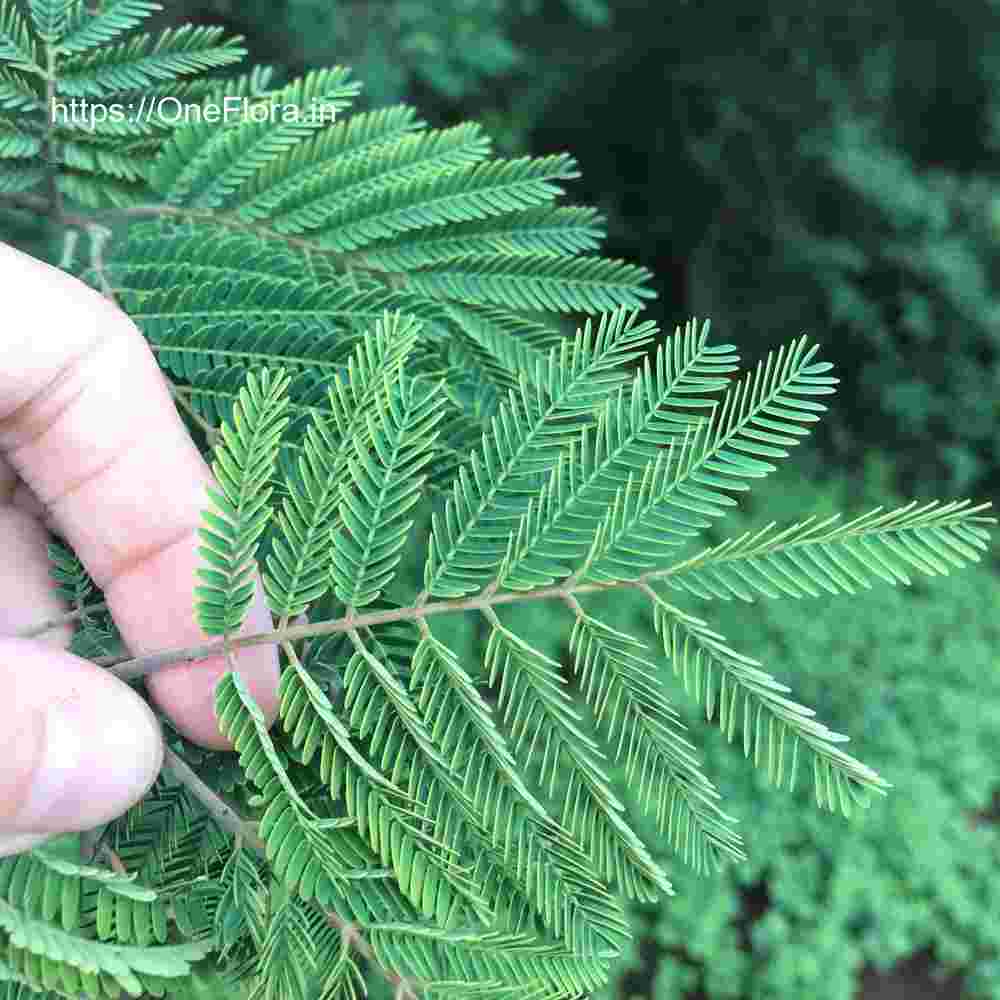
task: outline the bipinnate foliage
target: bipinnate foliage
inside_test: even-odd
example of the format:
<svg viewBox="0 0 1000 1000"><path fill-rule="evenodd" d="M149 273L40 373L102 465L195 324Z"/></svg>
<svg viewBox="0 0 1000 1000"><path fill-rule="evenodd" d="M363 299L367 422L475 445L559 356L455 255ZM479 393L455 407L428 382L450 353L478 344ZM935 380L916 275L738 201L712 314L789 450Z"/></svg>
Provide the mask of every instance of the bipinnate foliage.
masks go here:
<svg viewBox="0 0 1000 1000"><path fill-rule="evenodd" d="M600 987L629 935L622 898L649 901L674 890L612 788L609 769L622 766L660 838L698 872L744 857L740 838L670 703L670 673L775 784L793 787L800 768L810 768L818 804L845 813L889 787L775 677L678 603L685 598L815 597L948 572L980 558L992 519L967 501L872 513L845 523L808 519L682 554L810 431L837 381L802 336L741 377L733 347L708 343L709 324L692 321L666 338L639 314L647 273L593 253L602 229L596 212L554 203L576 168L568 156L497 160L476 125L429 131L404 106L340 117L357 88L339 68L265 92L266 75L180 85L179 76L228 62L234 45L186 29L151 40L129 34L155 5L122 0L94 11L77 2L5 4L0 29L11 132L39 137L39 146L9 139L0 175L13 204L90 235L91 258L81 269L69 236L63 261L120 303L143 331L216 478L199 531L203 563L191 588L195 615L212 644L177 657L225 652L233 668L216 686L216 715L236 754L208 753L169 733L166 771L145 799L104 829L0 862L0 972L10 996L28 990L97 995L177 992L203 956L257 998L334 1000L363 993L365 973L385 975L400 996L578 998ZM67 135L34 114L44 94L126 95L163 81L209 106L235 90L300 111L289 117L198 122L88 133L98 167L84 181ZM53 544L54 577L81 622L73 648L134 681L171 656L124 662L115 629L79 559ZM280 718L272 727L239 675L236 649L250 641L281 645ZM626 634L603 621L587 600L614 591L638 593L652 610L655 635ZM550 602L568 645L562 663L509 612L536 600ZM478 619L486 640L479 658L459 655L442 623L463 615ZM67 203L122 205L128 239L112 238ZM243 627L259 571L277 629L254 638ZM98 149L137 163L127 198ZM591 314L568 336L557 317ZM416 549L423 577L402 571ZM316 115L318 99L339 113Z"/></svg>

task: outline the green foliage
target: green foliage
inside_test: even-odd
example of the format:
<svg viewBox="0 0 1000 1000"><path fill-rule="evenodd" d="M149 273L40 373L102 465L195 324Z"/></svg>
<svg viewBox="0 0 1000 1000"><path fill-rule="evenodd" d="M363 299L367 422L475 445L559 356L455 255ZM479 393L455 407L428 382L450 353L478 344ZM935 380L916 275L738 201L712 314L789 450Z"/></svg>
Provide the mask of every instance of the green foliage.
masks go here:
<svg viewBox="0 0 1000 1000"><path fill-rule="evenodd" d="M51 191L93 207L131 204L140 199L157 150L172 128L171 116L154 104L149 89L157 87L157 97L180 99L198 95L183 79L240 61L246 53L237 39L224 39L222 30L189 26L152 35L132 33L160 4L121 0L95 12L80 0L29 0L27 17L14 2L5 3L0 16L0 56L6 64L0 79L0 160L0 190L7 193L32 191L48 185Z"/></svg>
<svg viewBox="0 0 1000 1000"><path fill-rule="evenodd" d="M96 996L118 997L123 991L133 995L146 991L161 997L169 979L188 976L193 962L203 957L213 946L207 939L171 944L168 927L169 888L162 891L164 870L156 865L142 873L151 876L151 885L138 884L139 871L120 873L73 859L79 856L79 837L70 837L61 842L0 861L0 925L5 933L0 975L7 983L22 984L43 992L52 990L67 996L83 992ZM135 806L129 815L134 820L150 802L159 801L159 787L145 803Z"/></svg>
<svg viewBox="0 0 1000 1000"><path fill-rule="evenodd" d="M742 818L749 860L708 881L677 871L677 894L665 907L633 907L633 928L645 958L624 960L601 999L634 995L664 1000L701 988L710 1000L778 1000L793 995L839 1000L855 998L862 967L886 973L915 953L932 950L938 974L962 973L964 998L986 1000L1000 996L996 957L1000 944L994 912L1000 874L1000 840L995 821L995 747L1000 734L1000 676L996 663L998 580L992 568L977 568L928 586L918 578L906 589L875 587L859 602L842 597L823 610L812 597L776 602L757 600L752 616L739 601L713 605L719 628L736 634L763 659L785 664L800 695L833 725L850 728L859 755L883 762L894 788L878 809L841 821L825 819L810 808L811 792L802 786L784 808L778 808L762 771L750 769L732 753L721 733L701 739L706 765L725 792L726 806ZM816 469L816 477L786 477L762 487L751 512L734 512L731 529L742 532L772 516L791 516L807 506L826 515L852 500L894 507L900 499L881 488ZM647 615L639 601L606 600L599 612L621 630L635 633ZM627 772L619 768L614 780L640 833L654 837L653 823L643 818ZM685 703L677 706L684 723L698 725L695 707ZM929 977L912 992L945 993Z"/></svg>
<svg viewBox="0 0 1000 1000"><path fill-rule="evenodd" d="M209 108L230 90L296 109L290 119L194 120L158 134L118 220L131 225L107 236L76 189L72 162L42 160L60 139L51 127L24 160L51 179L47 194L12 194L11 205L47 212L68 230L62 261L118 302L141 328L218 483L203 514L195 616L232 667L215 687L216 718L235 755L198 749L168 730L167 773L130 813L74 845L83 863L40 852L10 862L0 914L0 970L9 981L66 995L162 992L175 977L196 993L205 967L257 1000L355 997L366 977L391 982L399 996L574 999L600 988L630 941L625 905L673 895L673 862L655 853L665 843L699 873L745 857L744 844L668 699L670 670L730 741L741 725L743 752L777 785L808 759L818 804L847 814L889 785L758 662L668 597L799 596L945 573L981 559L993 519L967 501L867 514L841 527L801 520L677 553L708 531L811 430L837 381L803 336L734 380L739 357L694 320L666 337L638 311L650 294L646 269L596 255L599 216L555 201L578 171L569 155L497 159L477 125L429 130L403 107L344 116L359 88L337 67L271 90L260 71L231 84L197 78L187 92ZM214 29L178 29L154 42L129 34L153 7L122 2L95 13L75 3L32 3L30 28L15 4L1 7L11 75L44 51L47 86L102 97L226 63ZM252 600L258 565L280 645L279 719L271 726L231 659ZM71 551L53 546L54 573L64 596L76 603L101 594ZM83 616L75 648L99 649L114 629L105 608ZM619 626L607 598L643 607L644 620ZM134 134L99 139L127 157ZM90 260L77 261L75 233L87 231ZM633 789L615 789L614 767L632 776ZM631 797L652 825L645 829L628 812Z"/></svg>
<svg viewBox="0 0 1000 1000"><path fill-rule="evenodd" d="M283 373L274 378L265 369L259 381L251 374L234 407L232 423L223 426L224 446L217 451L212 471L223 489L207 489L215 510L205 512L199 551L211 567L197 570L204 584L196 588L196 612L200 626L208 634L227 634L239 626L253 599L255 567L252 560L255 545L270 519L268 478L272 475L282 432L287 424L285 390L289 379Z"/></svg>

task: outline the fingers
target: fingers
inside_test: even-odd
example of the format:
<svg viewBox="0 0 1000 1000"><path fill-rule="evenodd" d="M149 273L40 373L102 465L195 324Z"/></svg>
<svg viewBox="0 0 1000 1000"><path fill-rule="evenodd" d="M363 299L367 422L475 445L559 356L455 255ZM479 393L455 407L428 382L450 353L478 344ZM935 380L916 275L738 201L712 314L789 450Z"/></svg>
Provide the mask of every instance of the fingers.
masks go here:
<svg viewBox="0 0 1000 1000"><path fill-rule="evenodd" d="M5 362L0 371L0 451L74 549L102 590L120 632L134 654L205 642L193 614L195 570L201 563L196 532L212 475L175 411L164 379L144 338L126 315L76 279L0 244L0 281L4 282L6 324L0 335ZM149 693L188 738L207 746L226 747L214 718L212 690L227 666L222 657L163 669L147 681ZM234 663L268 718L276 715L278 670L275 647L265 644L236 651ZM271 621L258 580L258 592L242 633L270 629ZM25 574L37 574L45 558L44 546L29 547L20 554ZM26 611L4 610L9 620Z"/></svg>
<svg viewBox="0 0 1000 1000"><path fill-rule="evenodd" d="M53 833L91 828L122 813L148 789L162 764L162 742L156 720L141 698L107 672L62 650L73 634L69 626L48 631L40 640L0 638L0 857L28 849ZM45 550L49 537L41 523L25 511L2 502L16 492L11 471L0 458L0 549L6 557L0 561L0 637L35 623L66 611L49 577Z"/></svg>
<svg viewBox="0 0 1000 1000"><path fill-rule="evenodd" d="M0 855L16 853L52 833L90 829L122 813L148 790L162 765L162 742L155 717L141 698L107 672L74 655L27 639L0 638L0 717Z"/></svg>
<svg viewBox="0 0 1000 1000"><path fill-rule="evenodd" d="M5 554L0 566L0 636L11 636L39 622L50 620L66 613L66 608L59 596L50 575L47 552L50 536L40 522L19 508L3 505L0 490L0 550ZM38 637L38 641L61 648L68 646L73 634L72 626L67 624L57 629L52 629ZM6 689L0 687L0 701L6 694ZM0 459L0 476L2 476L2 459Z"/></svg>

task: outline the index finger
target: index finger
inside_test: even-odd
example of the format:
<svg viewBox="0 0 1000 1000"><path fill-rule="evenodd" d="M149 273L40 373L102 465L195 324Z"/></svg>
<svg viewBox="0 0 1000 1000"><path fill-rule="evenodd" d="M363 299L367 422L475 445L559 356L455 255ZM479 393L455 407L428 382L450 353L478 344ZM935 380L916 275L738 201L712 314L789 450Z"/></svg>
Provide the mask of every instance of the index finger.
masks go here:
<svg viewBox="0 0 1000 1000"><path fill-rule="evenodd" d="M197 532L214 478L176 412L166 381L142 333L122 310L76 278L0 243L0 272L4 288L5 328L0 338L4 360L0 373L0 451L41 502L103 592L120 633L135 655L205 642L194 615L195 569L200 565ZM151 696L187 737L206 746L227 747L214 719L214 686L229 667L222 656L164 668L146 679ZM276 714L278 669L275 646L261 644L234 652L239 671L270 720ZM272 623L259 582L254 601L241 632L270 630Z"/></svg>

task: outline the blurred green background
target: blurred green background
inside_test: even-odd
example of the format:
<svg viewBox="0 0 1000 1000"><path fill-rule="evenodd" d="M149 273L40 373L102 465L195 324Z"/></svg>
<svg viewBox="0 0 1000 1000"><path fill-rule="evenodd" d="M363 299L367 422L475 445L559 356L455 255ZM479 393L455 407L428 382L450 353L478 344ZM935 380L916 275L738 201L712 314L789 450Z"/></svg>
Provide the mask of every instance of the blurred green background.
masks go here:
<svg viewBox="0 0 1000 1000"><path fill-rule="evenodd" d="M996 170L1000 133L1000 2L969 0L956 4L839 0L756 3L606 0L207 0L171 3L160 21L218 23L247 36L252 58L294 75L309 67L346 63L365 84L368 106L410 100L434 125L478 118L505 154L570 151L583 167L571 197L609 214L608 253L647 265L657 274L659 299L648 310L668 330L691 315L712 317L715 341L735 343L748 364L806 331L843 381L819 430L725 522L725 536L774 520L921 500L995 497L1000 469L1000 306L996 283L1000 209ZM816 810L805 782L798 796L769 791L742 754L689 712L693 735L729 812L739 815L750 861L715 877L697 877L661 851L679 894L663 906L634 909L635 946L602 999L694 1000L1000 998L1000 810L995 763L1000 740L1000 673L997 650L1000 579L996 559L974 571L836 600L714 605L701 611L735 647L757 658L833 728L853 735L851 751L894 783L891 795L851 822ZM608 623L632 632L645 611L619 599L600 610ZM523 627L544 645L549 607L521 611ZM650 843L657 835L636 812L633 819ZM678 688L675 707L690 709ZM475 656L476 634L463 637Z"/></svg>

